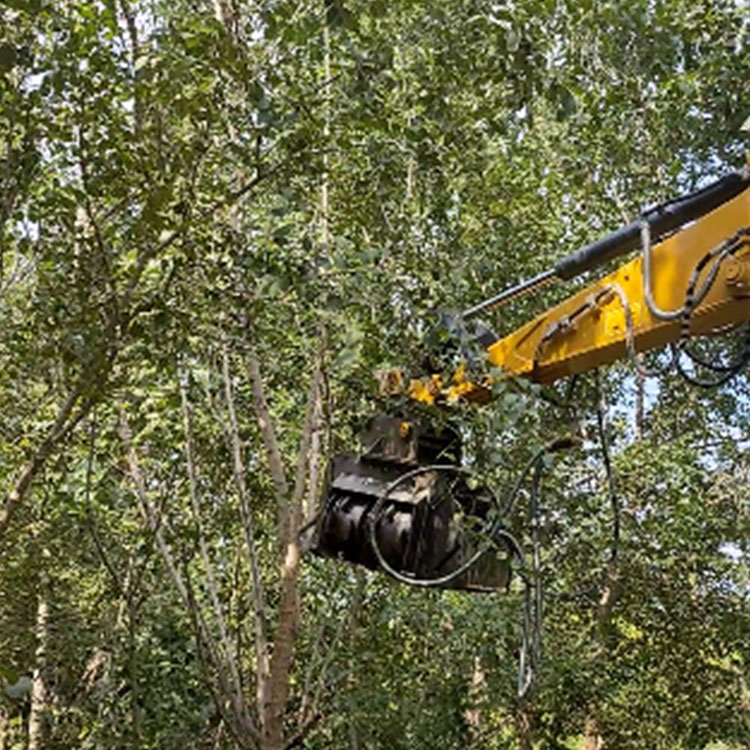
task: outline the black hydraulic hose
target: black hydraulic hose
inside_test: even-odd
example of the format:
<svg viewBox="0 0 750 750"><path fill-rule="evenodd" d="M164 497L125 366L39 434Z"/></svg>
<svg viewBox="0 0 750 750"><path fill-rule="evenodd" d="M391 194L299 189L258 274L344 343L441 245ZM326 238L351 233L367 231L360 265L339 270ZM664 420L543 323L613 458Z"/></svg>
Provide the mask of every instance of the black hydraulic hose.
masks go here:
<svg viewBox="0 0 750 750"><path fill-rule="evenodd" d="M465 320L487 309L493 308L504 303L522 296L552 281L555 277L555 273L554 269L549 269L530 279L524 281L510 288L503 291L489 299L483 301L474 306L463 311L462 316Z"/></svg>

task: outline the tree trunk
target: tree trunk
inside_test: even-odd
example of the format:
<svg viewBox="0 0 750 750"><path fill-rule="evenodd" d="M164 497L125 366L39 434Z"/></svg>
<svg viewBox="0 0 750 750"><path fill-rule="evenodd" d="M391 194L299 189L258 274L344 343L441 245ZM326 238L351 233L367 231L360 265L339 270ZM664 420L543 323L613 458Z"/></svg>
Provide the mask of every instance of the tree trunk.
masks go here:
<svg viewBox="0 0 750 750"><path fill-rule="evenodd" d="M0 707L0 750L8 750L10 737L9 736L10 729L8 716L4 709Z"/></svg>
<svg viewBox="0 0 750 750"><path fill-rule="evenodd" d="M307 468L311 459L310 450L315 415L319 405L322 374L323 342L321 343L310 385L303 429L298 452L295 480L287 521L282 531L286 553L281 572L281 590L278 622L274 635L269 684L270 702L263 727L263 750L284 750L283 734L284 713L289 696L289 678L292 666L300 616L299 593L299 579L301 552L299 534L302 512L302 503L308 478Z"/></svg>
<svg viewBox="0 0 750 750"><path fill-rule="evenodd" d="M295 541L290 542L282 573L282 582L281 601L279 609L279 623L275 633L273 657L271 663L269 686L270 700L263 729L263 750L284 750L283 736L284 711L287 703L289 690L288 677L291 669L298 628L299 614L299 603L298 580L300 553L299 544Z"/></svg>
<svg viewBox="0 0 750 750"><path fill-rule="evenodd" d="M597 721L594 716L590 715L586 720L585 725L585 731L584 750L601 750L603 743L599 730Z"/></svg>
<svg viewBox="0 0 750 750"><path fill-rule="evenodd" d="M482 666L480 657L476 656L474 660L472 672L469 684L469 689L470 707L464 712L464 717L469 727L472 738L476 740L480 736L483 722L483 717L482 704L487 700L487 679L486 674Z"/></svg>
<svg viewBox="0 0 750 750"><path fill-rule="evenodd" d="M45 682L46 676L46 668L49 610L46 587L41 585L38 601L35 626L36 643L35 658L35 664L32 679L30 710L28 725L28 750L43 750L48 710L48 696Z"/></svg>
<svg viewBox="0 0 750 750"><path fill-rule="evenodd" d="M533 727L532 720L532 713L528 704L525 703L518 708L516 715L516 729L519 741L520 750L532 750L533 746L532 737L532 731Z"/></svg>
<svg viewBox="0 0 750 750"><path fill-rule="evenodd" d="M140 698L138 680L138 672L137 637L136 608L133 602L128 601L128 639L127 643L128 679L130 683L131 717L131 729L136 745L140 744L141 734Z"/></svg>
<svg viewBox="0 0 750 750"><path fill-rule="evenodd" d="M323 156L323 172L321 182L320 208L321 212L321 241L327 253L330 247L330 207L329 180L330 158L328 150L329 146L331 129L331 100L332 90L330 30L327 21L323 26L323 65L324 87L324 107L322 140L324 149Z"/></svg>

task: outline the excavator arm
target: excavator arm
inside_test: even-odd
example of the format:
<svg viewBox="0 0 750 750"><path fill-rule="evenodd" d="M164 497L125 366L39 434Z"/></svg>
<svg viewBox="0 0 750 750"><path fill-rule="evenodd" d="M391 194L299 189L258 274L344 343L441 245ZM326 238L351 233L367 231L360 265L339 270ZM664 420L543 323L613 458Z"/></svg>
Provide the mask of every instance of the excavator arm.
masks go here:
<svg viewBox="0 0 750 750"><path fill-rule="evenodd" d="M538 382L547 383L618 361L630 350L644 352L692 336L706 334L750 320L750 192L748 188L688 226L651 246L648 224L640 226L642 254L490 346L487 351L489 362L515 376L528 377Z"/></svg>
<svg viewBox="0 0 750 750"><path fill-rule="evenodd" d="M485 331L479 341L496 371L546 384L646 351L750 322L750 178L746 171L733 173L692 194L667 202L645 212L640 219L561 259L555 267L463 312L461 322L555 280L568 280L639 249L640 255L501 339L487 340ZM333 457L311 546L317 553L388 572L399 580L413 584L487 591L507 589L513 550L503 526L504 507L489 491L471 481L461 463L460 433L449 426L440 427L405 410L373 418L364 429L362 451ZM462 365L451 375L432 373L407 383L402 373L392 370L380 382L387 394L403 396L402 401L436 404L465 400L481 402L491 399L491 374L475 383ZM750 358L750 345L729 369L730 374L745 368ZM551 449L564 446L560 440Z"/></svg>

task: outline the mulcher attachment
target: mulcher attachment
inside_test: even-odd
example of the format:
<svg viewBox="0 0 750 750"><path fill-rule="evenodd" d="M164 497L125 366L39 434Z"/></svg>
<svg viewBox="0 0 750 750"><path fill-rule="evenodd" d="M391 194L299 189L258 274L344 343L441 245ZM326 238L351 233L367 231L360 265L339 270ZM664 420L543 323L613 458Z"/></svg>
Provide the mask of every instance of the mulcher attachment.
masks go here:
<svg viewBox="0 0 750 750"><path fill-rule="evenodd" d="M371 541L371 524L375 524L376 546L387 565L403 577L421 581L445 579L438 587L479 591L507 590L510 574L507 556L485 536L468 531L473 526L485 526L492 507L491 495L486 491L470 488L460 468L460 439L452 429L433 430L398 417L378 416L368 422L362 438L364 449L361 455L345 454L334 457L329 468L328 482L312 543L313 551L373 569L382 567ZM468 561L484 548L488 549L467 569L462 571Z"/></svg>

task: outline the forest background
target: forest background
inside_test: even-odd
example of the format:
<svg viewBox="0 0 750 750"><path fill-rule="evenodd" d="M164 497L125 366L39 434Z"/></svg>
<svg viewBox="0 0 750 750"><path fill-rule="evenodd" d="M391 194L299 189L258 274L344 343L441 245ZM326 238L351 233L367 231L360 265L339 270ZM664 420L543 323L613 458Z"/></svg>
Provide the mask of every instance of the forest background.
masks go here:
<svg viewBox="0 0 750 750"><path fill-rule="evenodd" d="M438 308L462 308L547 267L558 257L637 216L640 209L743 164L748 143L740 128L750 112L750 10L743 0L525 0L521 2L384 0L1 0L0 19L0 748L249 748L404 748L737 750L750 747L750 469L747 454L750 414L746 374L715 391L696 390L671 375L643 382L626 362L601 373L621 514L618 566L609 565L612 525L605 471L594 439L548 467L544 490L547 600L540 674L529 702L514 697L522 596L516 588L506 597L420 591L307 554L297 544L299 528L312 516L328 456L354 444L358 425L376 409L376 368L413 364ZM539 446L569 422L533 388L507 388L488 409L460 413L471 448L503 490ZM502 332L516 326L568 290L554 289L487 317ZM597 394L589 377L577 391L575 420L584 434L595 434Z"/></svg>

